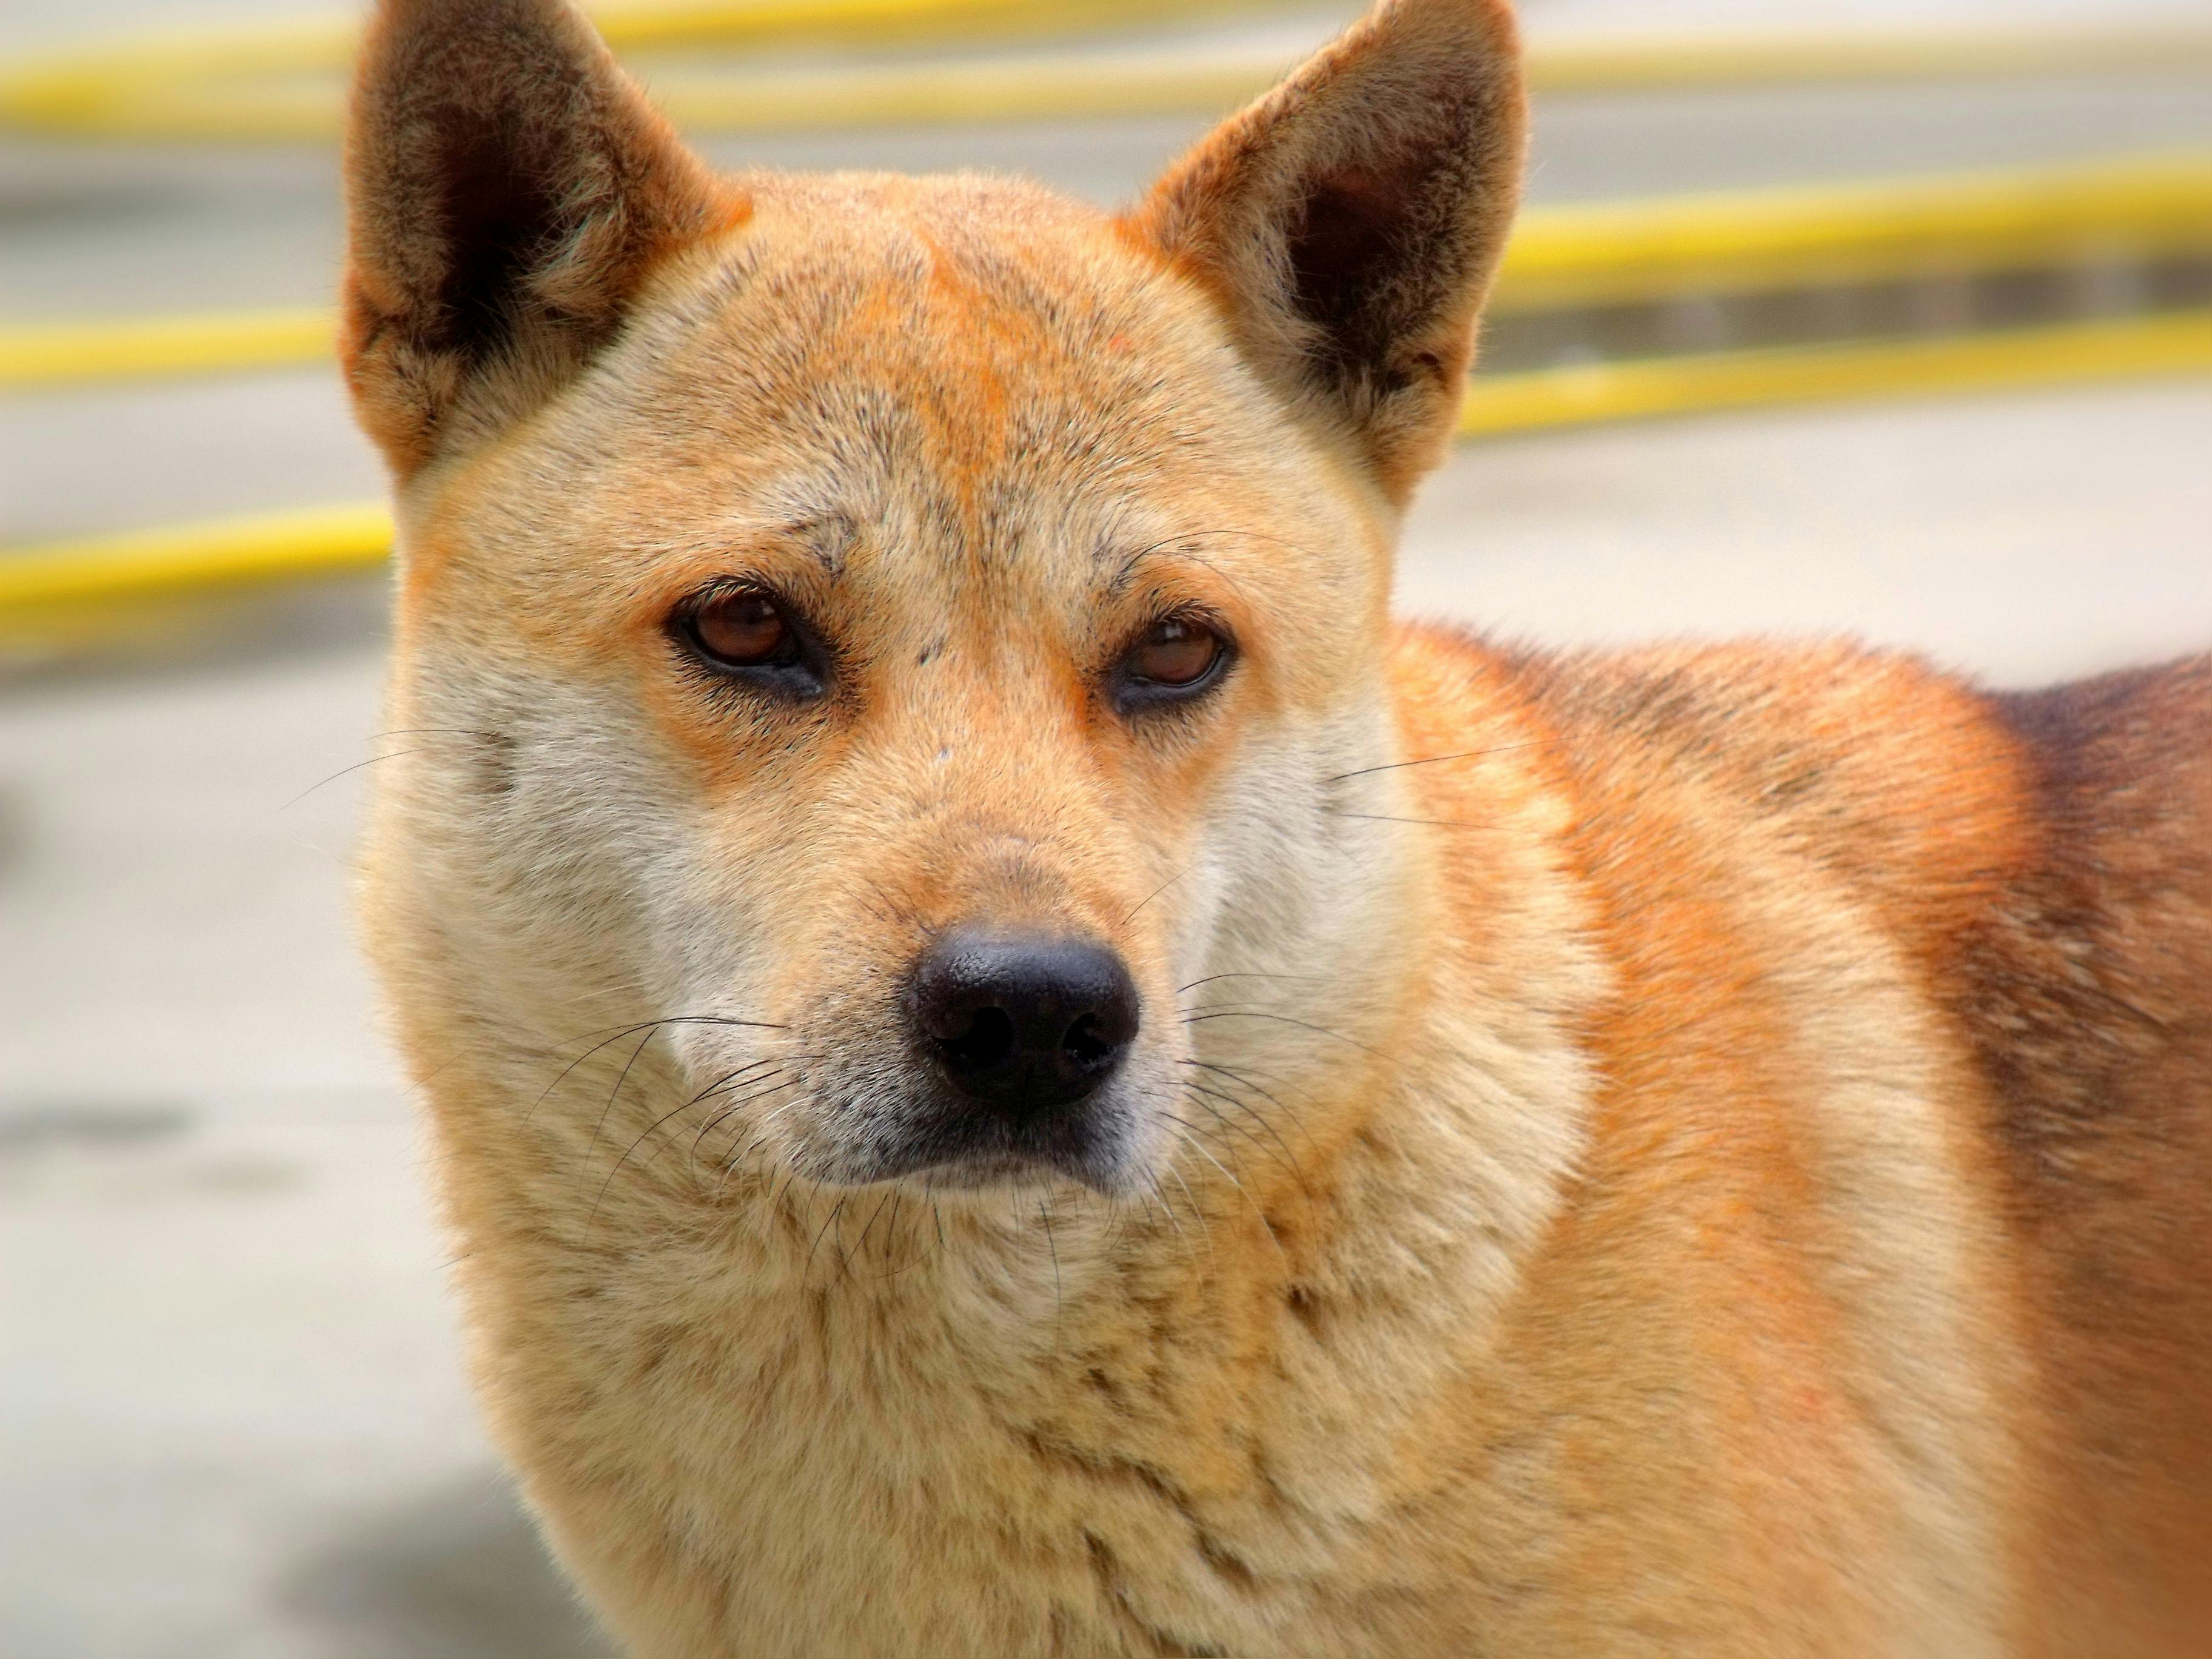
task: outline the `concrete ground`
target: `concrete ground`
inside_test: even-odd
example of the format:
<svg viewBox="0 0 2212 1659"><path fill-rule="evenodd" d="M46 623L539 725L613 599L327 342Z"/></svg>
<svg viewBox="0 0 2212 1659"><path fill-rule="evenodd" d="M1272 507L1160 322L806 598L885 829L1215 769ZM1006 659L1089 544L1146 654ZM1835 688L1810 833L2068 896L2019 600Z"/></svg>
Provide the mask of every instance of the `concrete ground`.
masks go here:
<svg viewBox="0 0 2212 1659"><path fill-rule="evenodd" d="M14 1659L562 1659L599 1652L519 1516L469 1404L405 1089L386 1054L346 924L347 861L380 727L377 591L362 583L198 619L92 669L0 680L0 1655ZM1769 412L1514 439L1462 449L1429 489L1410 528L1401 584L1404 607L1563 644L1680 635L1850 630L2016 684L2212 645L2212 383L2201 379L2007 397ZM2200 87L2059 83L1599 100L1547 112L1539 191L1591 195L2094 151L2212 137L2212 101ZM327 289L335 236L326 158L76 151L0 145L0 316L316 300ZM0 540L374 493L378 482L325 374L0 401ZM1188 135L1188 123L809 140L783 159L1024 164L1100 198L1121 194ZM17 0L0 19L0 47L89 17L147 15L148 0ZM1567 21L1619 16L1598 0L1548 0ZM1706 0L1696 15L1751 15L1739 0Z"/></svg>

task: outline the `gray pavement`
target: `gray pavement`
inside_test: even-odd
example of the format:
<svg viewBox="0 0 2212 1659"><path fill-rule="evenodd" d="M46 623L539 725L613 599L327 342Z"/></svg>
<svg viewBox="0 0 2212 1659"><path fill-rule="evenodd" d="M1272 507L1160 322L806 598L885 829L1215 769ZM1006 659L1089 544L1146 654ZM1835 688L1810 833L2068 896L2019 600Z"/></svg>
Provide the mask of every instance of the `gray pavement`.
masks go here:
<svg viewBox="0 0 2212 1659"><path fill-rule="evenodd" d="M577 1659L599 1650L532 1540L471 1411L405 1087L386 1053L347 920L349 855L378 732L379 590L366 582L152 620L98 668L0 679L0 1655L6 1659ZM1771 411L1522 437L1462 448L1429 489L1410 525L1400 590L1405 609L1562 644L1723 634L1855 632L2016 684L2212 644L2212 379L2007 396ZM1537 191L1557 199L2106 152L2212 137L2212 88L2156 79L1563 100L1544 108ZM319 301L331 283L337 234L326 155L0 146L0 316ZM327 374L0 400L0 541L374 494L380 482ZM1200 124L1163 122L959 132L853 134L741 149L794 165L1019 165L1101 200L1126 193ZM155 0L16 0L0 12L0 47L185 9ZM1995 0L1806 0L1792 17L1992 14ZM1652 21L1632 0L1531 0L1531 18L1565 27ZM1771 21L1772 0L1684 0L1674 24ZM2015 0L2007 15L2081 15L2079 0Z"/></svg>

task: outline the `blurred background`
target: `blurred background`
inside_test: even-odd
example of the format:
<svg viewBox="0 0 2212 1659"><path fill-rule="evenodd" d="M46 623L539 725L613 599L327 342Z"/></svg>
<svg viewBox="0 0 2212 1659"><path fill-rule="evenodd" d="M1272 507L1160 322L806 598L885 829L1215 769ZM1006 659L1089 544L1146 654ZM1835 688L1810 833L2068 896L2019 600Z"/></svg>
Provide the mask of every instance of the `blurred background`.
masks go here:
<svg viewBox="0 0 2212 1659"><path fill-rule="evenodd" d="M403 741L380 737L382 480L347 418L327 344L341 239L333 140L350 14L303 0L0 0L0 1655L309 1659L558 1659L600 1652L539 1553L472 1416L409 1109L348 933L349 857L368 767ZM1402 606L1550 641L1848 630L2014 685L2212 646L2212 3L2176 0L1524 0L1539 87L1531 210L1510 260L1461 445L1410 526ZM1353 0L817 0L810 9L733 1L602 10L612 38L710 155L730 165L1009 169L1109 204L1358 9Z"/></svg>

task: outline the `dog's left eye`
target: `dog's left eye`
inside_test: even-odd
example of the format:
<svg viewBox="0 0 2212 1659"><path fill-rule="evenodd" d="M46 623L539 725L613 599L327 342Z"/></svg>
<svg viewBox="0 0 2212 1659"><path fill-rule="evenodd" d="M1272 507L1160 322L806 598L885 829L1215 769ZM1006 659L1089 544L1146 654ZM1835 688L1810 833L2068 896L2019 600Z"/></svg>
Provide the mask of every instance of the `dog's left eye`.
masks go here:
<svg viewBox="0 0 2212 1659"><path fill-rule="evenodd" d="M1124 702L1139 704L1190 696L1207 687L1217 678L1230 653L1223 635L1202 622L1188 617L1162 618L1129 647L1116 671Z"/></svg>

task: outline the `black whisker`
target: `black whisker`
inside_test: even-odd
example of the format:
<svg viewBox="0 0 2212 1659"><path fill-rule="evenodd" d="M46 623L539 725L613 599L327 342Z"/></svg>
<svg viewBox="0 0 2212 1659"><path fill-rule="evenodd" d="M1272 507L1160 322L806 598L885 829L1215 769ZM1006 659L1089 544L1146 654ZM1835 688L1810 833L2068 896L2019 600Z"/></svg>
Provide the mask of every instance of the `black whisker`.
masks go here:
<svg viewBox="0 0 2212 1659"><path fill-rule="evenodd" d="M1188 1144L1219 1171L1253 1211L1261 1227L1279 1255L1283 1254L1281 1245L1265 1212L1234 1173L1206 1148L1196 1127L1175 1114L1163 1114L1188 1131Z"/></svg>
<svg viewBox="0 0 2212 1659"><path fill-rule="evenodd" d="M890 1204L896 1193L896 1187L889 1187L871 1214L854 1247L854 1254L860 1254L864 1251L870 1231L886 1206ZM894 1228L896 1216L894 1214Z"/></svg>
<svg viewBox="0 0 2212 1659"><path fill-rule="evenodd" d="M287 811L324 787L362 769L392 760L430 752L428 748L413 748L372 757L346 767L327 776L291 798L276 810L278 814Z"/></svg>
<svg viewBox="0 0 2212 1659"><path fill-rule="evenodd" d="M611 1033L587 1048L560 1073L525 1112L523 1121L526 1126L537 1109L580 1066L605 1048L640 1031L650 1032L663 1026L679 1024L703 1024L745 1029L780 1030L788 1029L783 1025L744 1020L726 1016L680 1016L646 1021L611 1029ZM582 1041L599 1033L587 1032L568 1041Z"/></svg>
<svg viewBox="0 0 2212 1659"><path fill-rule="evenodd" d="M724 1101L703 1122L692 1145L691 1161L696 1168L702 1144L710 1133L762 1096L757 1091L730 1097L726 1092L736 1073L696 1097L690 1104L696 1106L713 1097ZM740 1086L750 1088L769 1079L783 1076L783 1087L799 1079L783 1075L781 1068L795 1061L802 1062L811 1056L784 1057L755 1062L739 1071L751 1073ZM769 1068L763 1076L762 1067Z"/></svg>
<svg viewBox="0 0 2212 1659"><path fill-rule="evenodd" d="M1193 1219L1200 1224L1201 1233L1207 1245L1210 1261L1216 1255L1211 1228L1205 1224L1208 1219L1203 1206L1180 1170L1170 1164L1167 1171L1182 1189L1190 1205ZM1187 1130L1191 1130L1191 1126L1172 1114L1164 1114L1172 1121L1176 1121Z"/></svg>
<svg viewBox="0 0 2212 1659"><path fill-rule="evenodd" d="M1323 815L1351 819L1470 830L1477 830L1492 827L1466 822L1354 812L1322 808Z"/></svg>
<svg viewBox="0 0 2212 1659"><path fill-rule="evenodd" d="M1136 915L1170 887L1194 871L1199 866L1194 863L1187 866L1152 891L1122 918L1122 926L1126 925Z"/></svg>
<svg viewBox="0 0 2212 1659"><path fill-rule="evenodd" d="M587 1165L629 1075L636 1062L658 1032L659 1027L655 1025L647 1030L618 1076L594 1129L593 1134L586 1150L586 1159Z"/></svg>
<svg viewBox="0 0 2212 1659"><path fill-rule="evenodd" d="M1190 1058L1183 1063L1226 1079L1226 1086L1253 1092L1270 1105L1311 1144L1310 1136L1297 1109L1264 1085L1253 1080L1245 1070ZM1273 1116L1251 1106L1249 1102L1232 1097L1240 1109L1268 1133L1303 1174L1294 1150L1284 1139Z"/></svg>
<svg viewBox="0 0 2212 1659"><path fill-rule="evenodd" d="M700 1160L700 1150L707 1138L721 1125L738 1115L746 1107L800 1083L803 1079L781 1069L781 1062L764 1074L757 1073L747 1081L747 1092L724 1097L726 1102L703 1121L692 1144L689 1162L695 1173ZM712 1161L724 1164L726 1175L726 1158ZM691 1104L695 1106L702 1103L695 1100Z"/></svg>
<svg viewBox="0 0 2212 1659"><path fill-rule="evenodd" d="M802 1268L802 1280L810 1269L811 1262L823 1238L833 1224L836 1222L844 1209L847 1200L841 1196L836 1202L822 1226L816 1233ZM841 1233L839 1249L841 1258L843 1254Z"/></svg>
<svg viewBox="0 0 2212 1659"><path fill-rule="evenodd" d="M1040 1215L1047 1241L1053 1268L1055 1296L1054 1334L1054 1349L1060 1348L1062 1308L1062 1294L1060 1268L1049 1216L1049 1199L1047 1195L1040 1200Z"/></svg>
<svg viewBox="0 0 2212 1659"><path fill-rule="evenodd" d="M1328 783L1336 783L1391 770L1480 757L1559 744L1565 740L1561 738L1532 740L1472 750L1368 767L1331 776L1323 781Z"/></svg>
<svg viewBox="0 0 2212 1659"><path fill-rule="evenodd" d="M1258 1095L1296 1121L1297 1117L1297 1110L1265 1087L1253 1081L1244 1070L1193 1058L1183 1060L1180 1063L1223 1076Z"/></svg>
<svg viewBox="0 0 2212 1659"><path fill-rule="evenodd" d="M1226 1127L1243 1135L1287 1173L1309 1198L1312 1195L1301 1168L1287 1146L1276 1138L1279 1151L1271 1147L1251 1130L1231 1120L1220 1118L1217 1112L1216 1118ZM1226 1094L1199 1084L1186 1082L1183 1088L1207 1099L1220 1101L1267 1127L1266 1118L1247 1104Z"/></svg>
<svg viewBox="0 0 2212 1659"><path fill-rule="evenodd" d="M1182 532L1162 539L1125 556L1109 585L1117 587L1127 582L1133 570L1147 557L1167 548L1212 538L1236 538L1267 542L1302 553L1308 551L1297 544L1262 532L1236 528ZM1241 592L1245 590L1234 575L1185 546L1179 550L1222 577Z"/></svg>
<svg viewBox="0 0 2212 1659"><path fill-rule="evenodd" d="M1205 985L1231 979L1253 978L1314 983L1331 983L1325 976L1279 974L1253 971L1240 971L1213 975L1179 988L1176 994L1180 996Z"/></svg>
<svg viewBox="0 0 2212 1659"><path fill-rule="evenodd" d="M587 1235L595 1224L597 1214L615 1180L637 1150L665 1125L690 1109L695 1103L686 1103L654 1121L629 1146L611 1170L596 1197L586 1228ZM641 1167L641 1174L661 1154L658 1152Z"/></svg>

